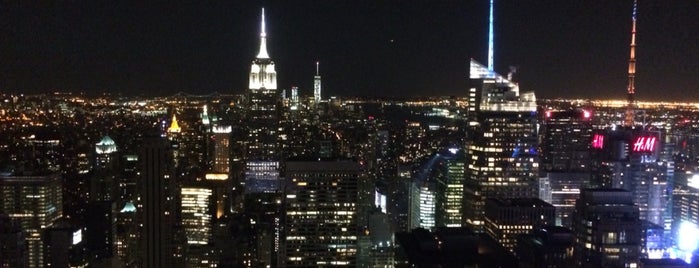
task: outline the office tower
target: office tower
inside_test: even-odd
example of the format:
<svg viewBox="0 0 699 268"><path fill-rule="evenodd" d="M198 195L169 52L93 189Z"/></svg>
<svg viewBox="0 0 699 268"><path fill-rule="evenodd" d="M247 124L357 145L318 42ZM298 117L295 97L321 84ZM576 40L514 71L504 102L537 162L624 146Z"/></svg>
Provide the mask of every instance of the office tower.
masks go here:
<svg viewBox="0 0 699 268"><path fill-rule="evenodd" d="M137 210L141 226L141 251L141 267L168 267L172 265L173 252L173 237L174 189L174 182L173 161L169 143L161 137L148 136L144 138L139 159L141 163L141 177L139 182L141 191L140 200Z"/></svg>
<svg viewBox="0 0 699 268"><path fill-rule="evenodd" d="M673 199L674 203L673 216L673 229L677 230L682 222L687 222L699 227L699 174L688 175L686 182L676 184L673 193L674 197ZM683 234L677 234L681 236Z"/></svg>
<svg viewBox="0 0 699 268"><path fill-rule="evenodd" d="M28 257L26 235L19 224L15 221L9 218L7 214L0 213L0 246L0 267L27 267L28 263Z"/></svg>
<svg viewBox="0 0 699 268"><path fill-rule="evenodd" d="M634 267L638 262L640 256L642 225L639 219L639 208L633 202L633 192L621 189L583 189L580 198L576 204L576 208L574 216L574 231L577 238L575 252L577 265L588 265L594 267Z"/></svg>
<svg viewBox="0 0 699 268"><path fill-rule="evenodd" d="M485 202L485 229L487 234L508 250L513 251L516 244L517 236L527 234L532 230L549 225L553 225L555 218L555 208L551 205L537 198L514 198L510 199L488 198Z"/></svg>
<svg viewBox="0 0 699 268"><path fill-rule="evenodd" d="M577 109L578 110L554 111L549 110L544 112L541 136L541 160L540 167L543 172L588 172L590 167L589 160L589 153L590 143L592 136L592 112L587 110Z"/></svg>
<svg viewBox="0 0 699 268"><path fill-rule="evenodd" d="M139 233L138 230L135 205L131 202L126 202L124 206L120 209L116 215L116 225L117 227L115 249L116 247L116 254L122 264L128 267L132 266L136 261L138 249L138 237Z"/></svg>
<svg viewBox="0 0 699 268"><path fill-rule="evenodd" d="M322 99L321 90L321 77L319 74L319 62L316 62L316 74L314 77L314 100L316 104L320 103L321 99Z"/></svg>
<svg viewBox="0 0 699 268"><path fill-rule="evenodd" d="M538 170L536 108L536 99L533 92L519 94L519 85L489 70L472 59L470 66L470 77L479 84L469 90L469 94L474 95L473 107L469 107L469 125L470 133L466 147L467 171L464 190L465 208L465 223L472 226L476 232L482 231L485 199L490 197L505 198L520 198L537 197Z"/></svg>
<svg viewBox="0 0 699 268"><path fill-rule="evenodd" d="M211 241L212 231L212 219L211 202L212 190L201 186L184 186L180 189L181 209L181 224L184 229L187 241L187 244L207 244Z"/></svg>
<svg viewBox="0 0 699 268"><path fill-rule="evenodd" d="M84 233L85 246L91 255L90 260L94 264L96 260L106 260L114 256L114 246L116 237L116 233L115 204L113 201L93 201L88 204L86 209L85 226L87 227Z"/></svg>
<svg viewBox="0 0 699 268"><path fill-rule="evenodd" d="M570 172L547 172L544 177L539 178L539 198L544 201L552 205L556 208L556 216L555 225L572 228L572 218L575 208L575 204L580 195L580 190L591 187L589 183L591 177L590 173Z"/></svg>
<svg viewBox="0 0 699 268"><path fill-rule="evenodd" d="M95 144L95 156L94 175L90 182L90 200L95 201L102 201L115 200L116 178L117 147L114 141L108 136L104 136L99 142Z"/></svg>
<svg viewBox="0 0 699 268"><path fill-rule="evenodd" d="M291 88L291 109L293 110L297 110L299 105L298 87L295 86Z"/></svg>
<svg viewBox="0 0 699 268"><path fill-rule="evenodd" d="M91 258L99 260L113 257L114 249L113 247L116 233L116 221L114 218L115 203L117 192L117 172L116 167L118 158L117 155L117 146L113 140L108 136L104 136L99 142L95 144L95 166L93 170L93 176L90 180L90 200L86 206L85 217L86 230L85 235L85 245L91 256Z"/></svg>
<svg viewBox="0 0 699 268"><path fill-rule="evenodd" d="M139 192L138 185L137 181L139 180L139 158L138 154L126 154L121 158L120 167L121 165L118 187L118 200L125 203L128 202L135 202L137 196Z"/></svg>
<svg viewBox="0 0 699 268"><path fill-rule="evenodd" d="M214 211L212 211L213 205L213 192L211 188L202 184L193 184L184 186L180 189L181 211L181 225L184 230L184 234L186 239L186 253L184 257L187 267L211 267L217 265L219 255L213 244Z"/></svg>
<svg viewBox="0 0 699 268"><path fill-rule="evenodd" d="M440 210L443 210L444 220L438 226L455 227L461 227L463 223L463 213L465 209L463 205L465 170L465 159L462 150L452 149L454 150L450 150L451 155L445 156L444 167L446 170L446 174L445 178L446 188L444 192L443 203L440 207Z"/></svg>
<svg viewBox="0 0 699 268"><path fill-rule="evenodd" d="M226 175L230 174L230 167L231 163L230 154L230 145L231 133L232 129L231 126L216 126L213 128L214 148L214 160L213 173L226 174Z"/></svg>
<svg viewBox="0 0 699 268"><path fill-rule="evenodd" d="M668 170L665 162L659 162L658 157L661 146L661 140L660 133L641 129L627 129L615 128L593 134L591 146L592 166L592 184L605 188L618 188L625 189L633 193L633 200L640 210L640 219L649 221L660 226L665 226L665 218L664 211L669 201L667 194Z"/></svg>
<svg viewBox="0 0 699 268"><path fill-rule="evenodd" d="M28 252L28 267L44 267L46 264L44 257L44 248L45 244L42 238L43 231L55 221L61 217L63 213L62 206L62 188L60 174L49 174L45 175L34 175L30 176L20 175L0 175L0 191L2 198L0 198L0 210L7 214L11 219L19 223L22 229L26 232L26 236Z"/></svg>
<svg viewBox="0 0 699 268"><path fill-rule="evenodd" d="M370 238L370 253L368 267L394 267L394 250L395 244L393 236L394 232L392 230L390 220L387 214L378 210L378 209L370 213L368 223L368 231Z"/></svg>
<svg viewBox="0 0 699 268"><path fill-rule="evenodd" d="M286 235L283 244L283 253L280 265L288 267L349 266L359 266L357 260L360 249L358 245L358 237L367 223L359 222L360 209L359 188L364 176L361 167L356 161L288 161L286 169L286 179L288 183L286 193L284 230Z"/></svg>
<svg viewBox="0 0 699 268"><path fill-rule="evenodd" d="M574 267L574 261L573 256L575 241L575 236L571 229L558 226L547 226L545 227L532 230L529 234L523 235L517 237L517 244L515 248L515 252L519 260L519 267L526 268L553 267Z"/></svg>

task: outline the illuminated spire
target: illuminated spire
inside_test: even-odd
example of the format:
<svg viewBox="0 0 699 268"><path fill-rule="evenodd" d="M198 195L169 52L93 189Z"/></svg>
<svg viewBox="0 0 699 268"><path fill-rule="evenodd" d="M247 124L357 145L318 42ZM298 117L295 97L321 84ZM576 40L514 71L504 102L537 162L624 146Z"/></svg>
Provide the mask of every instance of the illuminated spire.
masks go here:
<svg viewBox="0 0 699 268"><path fill-rule="evenodd" d="M319 74L319 63L317 60L316 65L316 74L314 78L314 96L315 102L316 104L320 102L321 100L321 77Z"/></svg>
<svg viewBox="0 0 699 268"><path fill-rule="evenodd" d="M493 28L493 22L494 18L493 13L494 13L493 8L493 4L494 0L490 0L490 4L489 23L489 27L488 48L488 70L493 71L494 69L494 53Z"/></svg>
<svg viewBox="0 0 699 268"><path fill-rule="evenodd" d="M635 67L636 59L635 55L636 39L636 24L637 4L637 0L634 0L632 19L631 44L630 42L630 54L628 71L627 104L627 108L625 116L624 125L630 127L634 125L635 107L635 102L634 98L635 92Z"/></svg>
<svg viewBox="0 0 699 268"><path fill-rule="evenodd" d="M176 115L173 114L172 121L170 126L167 131L167 132L172 133L177 133L181 132L181 129L177 121Z"/></svg>
<svg viewBox="0 0 699 268"><path fill-rule="evenodd" d="M257 56L258 59L269 59L269 54L268 56L266 45L266 38L265 21L265 17L264 8L262 8L261 26L260 39L261 39L259 52Z"/></svg>

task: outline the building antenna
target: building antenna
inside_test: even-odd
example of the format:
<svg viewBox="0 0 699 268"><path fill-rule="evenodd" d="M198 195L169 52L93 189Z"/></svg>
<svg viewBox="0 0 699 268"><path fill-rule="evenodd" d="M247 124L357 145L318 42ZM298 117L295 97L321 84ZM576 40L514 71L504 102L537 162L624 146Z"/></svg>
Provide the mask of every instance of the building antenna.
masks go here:
<svg viewBox="0 0 699 268"><path fill-rule="evenodd" d="M488 48L488 70L492 72L493 72L494 68L494 53L493 28L493 4L494 0L490 0L490 4L489 23L489 27Z"/></svg>
<svg viewBox="0 0 699 268"><path fill-rule="evenodd" d="M637 10L637 0L634 0L633 10L632 17L632 28L631 33L630 54L628 71L627 106L624 123L625 127L631 127L634 125L635 109L635 102L634 98L635 92L635 72L636 58L635 54L636 42L636 32Z"/></svg>

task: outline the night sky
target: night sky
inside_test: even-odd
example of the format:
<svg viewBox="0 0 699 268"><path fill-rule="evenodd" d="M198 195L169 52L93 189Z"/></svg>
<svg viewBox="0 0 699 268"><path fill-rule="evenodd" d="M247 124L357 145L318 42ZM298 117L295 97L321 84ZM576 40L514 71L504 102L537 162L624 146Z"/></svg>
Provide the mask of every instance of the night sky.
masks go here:
<svg viewBox="0 0 699 268"><path fill-rule="evenodd" d="M19 92L32 93L53 91L118 92L127 94L170 95L180 91L195 94L217 92L237 94L245 92L251 62L258 53L260 8L266 7L268 50L277 67L279 89L299 85L301 95L311 95L316 61L320 61L324 95L394 97L448 95L466 96L468 59L473 58L486 64L488 0L468 1L298 1L289 1L193 1L189 4L147 1L15 1L0 4L0 92ZM625 97L630 36L632 0L495 0L495 70L506 75L511 65L519 68L515 77L523 91L534 90L539 98L573 97L599 99ZM699 100L699 0L639 0L637 47L637 100Z"/></svg>

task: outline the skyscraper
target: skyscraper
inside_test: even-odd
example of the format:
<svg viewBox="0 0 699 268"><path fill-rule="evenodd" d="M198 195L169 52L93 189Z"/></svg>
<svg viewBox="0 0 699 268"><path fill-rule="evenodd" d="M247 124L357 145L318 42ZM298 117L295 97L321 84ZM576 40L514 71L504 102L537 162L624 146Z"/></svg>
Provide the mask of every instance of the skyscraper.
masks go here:
<svg viewBox="0 0 699 268"><path fill-rule="evenodd" d="M137 210L142 226L140 243L142 258L142 267L168 267L172 265L173 252L173 242L174 182L173 161L169 143L158 135L144 138L140 159L141 163L141 176L140 181L141 201Z"/></svg>
<svg viewBox="0 0 699 268"><path fill-rule="evenodd" d="M262 9L262 14L260 39L260 48L256 59L252 61L249 83L248 99L249 111L249 141L247 158L253 160L278 160L278 146L277 135L278 121L277 108L279 102L278 97L275 64L270 58L267 52L266 39L264 9Z"/></svg>
<svg viewBox="0 0 699 268"><path fill-rule="evenodd" d="M367 224L358 222L360 211L359 189L363 174L358 163L353 161L289 161L287 165L286 174L287 186L285 209L286 213L285 228L286 235L283 244L283 255L282 264L287 267L350 266L358 266L357 260L359 251L358 237L362 231L362 225Z"/></svg>
<svg viewBox="0 0 699 268"><path fill-rule="evenodd" d="M465 207L465 222L473 227L477 231L482 231L485 199L490 197L505 198L516 198L537 197L538 166L536 108L536 99L533 92L520 94L518 84L489 70L472 59L470 66L470 78L477 82L476 86L470 89L469 94L479 97L469 97L469 104L476 107L469 107L469 134L466 150L467 167L464 191Z"/></svg>
<svg viewBox="0 0 699 268"><path fill-rule="evenodd" d="M230 172L231 159L230 158L230 145L231 133L232 129L231 126L216 126L213 128L214 138L214 162L213 173L227 174L227 176Z"/></svg>
<svg viewBox="0 0 699 268"><path fill-rule="evenodd" d="M590 142L592 138L592 112L588 110L578 109L577 110L555 111L548 110L543 113L541 154L541 170L547 172L553 171L560 172L584 172L589 171L590 166L589 159L589 154Z"/></svg>
<svg viewBox="0 0 699 268"><path fill-rule="evenodd" d="M26 233L26 240L28 248L28 266L34 268L44 267L46 264L43 253L45 245L42 235L43 231L47 228L55 221L61 217L63 213L62 206L62 188L60 174L48 174L46 175L32 176L12 175L8 176L4 175L0 176L0 191L2 198L0 198L0 210L7 214L9 217L19 223L21 227Z"/></svg>
<svg viewBox="0 0 699 268"><path fill-rule="evenodd" d="M594 267L635 267L640 256L642 225L639 219L639 209L633 202L633 193L622 189L585 189L581 192L581 196L576 205L574 217L574 231L577 238L575 249L576 260L578 265L590 265Z"/></svg>
<svg viewBox="0 0 699 268"><path fill-rule="evenodd" d="M316 104L317 104L321 101L322 97L321 92L321 77L319 74L319 62L316 62L316 74L314 77L314 99Z"/></svg>
<svg viewBox="0 0 699 268"><path fill-rule="evenodd" d="M247 192L271 192L278 191L279 179L279 157L280 157L278 136L279 124L278 108L279 104L275 65L267 53L264 9L262 9L260 44L259 52L251 67L248 96L248 111L247 122L248 128L245 183Z"/></svg>

